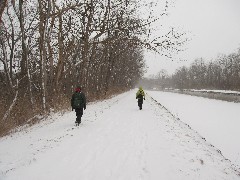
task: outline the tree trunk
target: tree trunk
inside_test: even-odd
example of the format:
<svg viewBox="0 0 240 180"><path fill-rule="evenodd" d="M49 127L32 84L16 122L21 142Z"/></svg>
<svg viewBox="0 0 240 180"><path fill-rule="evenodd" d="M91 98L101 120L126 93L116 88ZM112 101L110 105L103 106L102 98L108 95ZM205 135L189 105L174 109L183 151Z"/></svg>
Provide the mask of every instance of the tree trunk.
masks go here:
<svg viewBox="0 0 240 180"><path fill-rule="evenodd" d="M44 2L41 0L38 1L39 5L39 9L40 13L39 32L40 36L39 41L40 57L41 67L41 72L42 90L42 103L44 112L46 112L46 108L47 101L46 103L47 91L47 77L46 64L47 58L46 41L46 31L48 24L48 18L50 9L51 8L43 7L42 3ZM48 10L47 14L44 14L44 12L43 8L47 8ZM50 4L49 0L48 1L48 7L49 7L49 2Z"/></svg>
<svg viewBox="0 0 240 180"><path fill-rule="evenodd" d="M4 66L4 70L7 78L7 83L9 86L11 92L13 92L13 85L12 80L10 76L8 65L7 60L6 48L3 41L2 42L2 37L0 37L0 44L2 47L3 55L3 59L2 61Z"/></svg>
<svg viewBox="0 0 240 180"><path fill-rule="evenodd" d="M23 0L19 0L19 20L21 32L22 44L22 59L20 64L21 68L21 78L25 77L27 74L27 49L25 40L26 40L24 24L23 7ZM23 80L23 84L25 83Z"/></svg>
<svg viewBox="0 0 240 180"><path fill-rule="evenodd" d="M55 81L55 90L56 92L59 91L59 85L62 75L62 73L64 69L64 44L63 39L64 41L63 32L62 15L60 12L58 16L59 20L59 24L58 39L58 46L59 46L58 48L59 54L58 58L57 69Z"/></svg>
<svg viewBox="0 0 240 180"><path fill-rule="evenodd" d="M0 0L0 29L1 27L2 19L2 15L7 4L7 0Z"/></svg>

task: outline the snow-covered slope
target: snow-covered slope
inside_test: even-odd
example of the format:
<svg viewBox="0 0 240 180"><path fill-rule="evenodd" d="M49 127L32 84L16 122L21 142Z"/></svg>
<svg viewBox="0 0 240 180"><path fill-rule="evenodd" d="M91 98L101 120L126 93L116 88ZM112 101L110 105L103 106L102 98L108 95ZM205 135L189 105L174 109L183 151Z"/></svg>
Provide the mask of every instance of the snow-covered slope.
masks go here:
<svg viewBox="0 0 240 180"><path fill-rule="evenodd" d="M230 159L232 163L238 165L240 169L240 141L239 143L240 132L239 127L240 129L240 103L228 102L224 101L193 96L182 94L166 92L158 91L148 91L148 94L158 101L163 105L172 113L182 121L188 124L209 142L219 149L226 158Z"/></svg>
<svg viewBox="0 0 240 180"><path fill-rule="evenodd" d="M0 139L0 179L3 180L44 180L52 180L56 179L61 180L80 180L114 180L120 179L125 180L133 180L144 179L148 180L169 179L177 180L182 179L186 180L199 179L232 179L230 180L240 179L239 173L221 154L194 131L182 122L176 119L165 109L159 105L148 96L144 102L142 111L138 110L135 94L135 90L120 95L105 101L93 103L88 105L82 120L82 124L78 127L74 127L75 116L74 112L69 112L62 115L56 114L41 123L34 126L23 131L4 138Z"/></svg>

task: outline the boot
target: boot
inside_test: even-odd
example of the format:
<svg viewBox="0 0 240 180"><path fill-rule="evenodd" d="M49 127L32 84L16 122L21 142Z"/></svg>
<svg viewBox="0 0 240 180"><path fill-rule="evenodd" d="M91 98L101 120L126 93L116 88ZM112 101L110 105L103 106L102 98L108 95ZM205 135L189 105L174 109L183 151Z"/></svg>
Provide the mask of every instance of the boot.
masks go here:
<svg viewBox="0 0 240 180"><path fill-rule="evenodd" d="M77 121L78 127L81 122L81 117L77 117Z"/></svg>

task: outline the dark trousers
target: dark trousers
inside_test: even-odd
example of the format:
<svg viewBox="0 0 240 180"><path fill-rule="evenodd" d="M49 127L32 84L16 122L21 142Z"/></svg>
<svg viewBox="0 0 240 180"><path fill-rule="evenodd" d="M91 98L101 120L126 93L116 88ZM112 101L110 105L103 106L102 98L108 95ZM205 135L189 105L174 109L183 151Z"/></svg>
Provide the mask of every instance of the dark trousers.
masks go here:
<svg viewBox="0 0 240 180"><path fill-rule="evenodd" d="M81 118L83 114L83 108L76 108L75 110L77 118L76 119L77 122L80 123L81 123Z"/></svg>
<svg viewBox="0 0 240 180"><path fill-rule="evenodd" d="M142 109L143 99L139 98L138 100L138 104L140 111Z"/></svg>

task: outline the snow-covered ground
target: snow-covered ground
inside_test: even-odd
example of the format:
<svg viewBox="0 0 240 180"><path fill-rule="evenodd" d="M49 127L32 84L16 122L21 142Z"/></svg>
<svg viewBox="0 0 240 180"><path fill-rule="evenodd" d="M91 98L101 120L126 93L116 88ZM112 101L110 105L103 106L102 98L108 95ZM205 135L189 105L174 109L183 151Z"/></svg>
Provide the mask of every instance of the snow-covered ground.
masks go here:
<svg viewBox="0 0 240 180"><path fill-rule="evenodd" d="M168 180L177 180L181 179L188 180L198 179L207 180L217 179L236 180L240 179L240 172L212 146L207 142L196 132L184 123L176 119L166 110L148 96L144 102L142 111L138 110L135 94L136 90L134 90L104 101L93 103L88 105L82 120L82 124L78 127L74 127L75 116L74 112L70 112L63 114L54 114L43 122L25 130L0 139L0 180L43 180L47 179L52 180L64 180L68 179L75 180L138 180L142 179L151 180L167 179Z"/></svg>
<svg viewBox="0 0 240 180"><path fill-rule="evenodd" d="M229 102L193 96L174 93L165 92L157 91L149 91L148 94L149 94L167 108L177 117L182 121L188 124L209 142L219 149L220 149L223 155L234 163L240 167L240 143L239 139L240 135L240 103Z"/></svg>

